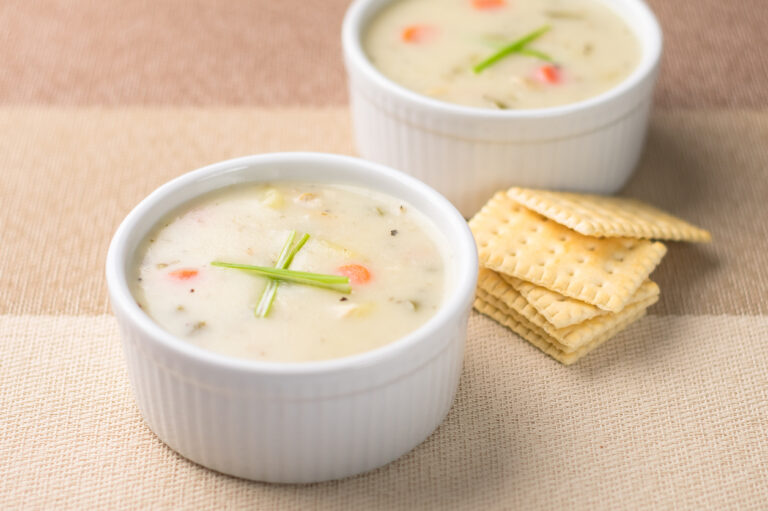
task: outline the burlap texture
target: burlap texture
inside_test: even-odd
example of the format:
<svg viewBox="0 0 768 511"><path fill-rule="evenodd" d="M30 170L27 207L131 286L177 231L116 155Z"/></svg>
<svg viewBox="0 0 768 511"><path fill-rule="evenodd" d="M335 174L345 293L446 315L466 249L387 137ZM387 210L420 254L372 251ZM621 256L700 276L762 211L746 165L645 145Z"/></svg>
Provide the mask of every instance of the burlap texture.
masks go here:
<svg viewBox="0 0 768 511"><path fill-rule="evenodd" d="M396 462L374 472L346 480L305 486L259 484L220 475L188 462L163 445L145 426L131 396L114 319L109 313L102 268L108 242L120 219L154 187L188 170L229 157L281 149L354 153L337 37L346 0L108 2L100 1L8 0L0 3L0 420L0 509L227 509L765 509L768 498L768 204L768 62L760 49L766 46L768 15L762 0L652 2L666 33L666 53L647 148L639 169L625 191L711 230L715 242L701 247L674 243L654 277L663 293L647 317L570 368L564 368L488 318L472 314L467 355L457 401L444 424L422 445Z"/></svg>
<svg viewBox="0 0 768 511"><path fill-rule="evenodd" d="M0 408L0 501L4 507L86 509L189 508L332 509L765 509L768 403L768 318L744 316L648 316L573 366L564 367L476 312L472 317L465 368L457 400L445 423L423 444L399 460L379 470L347 480L304 486L255 483L220 475L189 462L169 450L148 430L132 401L114 319L109 316L0 316Z"/></svg>

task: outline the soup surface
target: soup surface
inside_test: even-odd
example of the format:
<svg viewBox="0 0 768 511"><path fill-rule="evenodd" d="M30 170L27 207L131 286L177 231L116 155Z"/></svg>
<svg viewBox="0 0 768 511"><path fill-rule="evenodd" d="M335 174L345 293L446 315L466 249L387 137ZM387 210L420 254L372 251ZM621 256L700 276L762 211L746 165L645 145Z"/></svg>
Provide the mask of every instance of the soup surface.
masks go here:
<svg viewBox="0 0 768 511"><path fill-rule="evenodd" d="M400 338L430 319L442 303L446 274L437 230L423 215L408 204L393 197L357 187L286 182L282 183L241 185L220 190L188 204L158 224L138 249L132 291L139 306L165 330L198 346L230 356L270 361L297 362L336 358L370 350ZM280 283L269 313L263 318L254 314L269 279L247 271L210 265L214 260L273 268L292 231L310 236L291 263L289 270L348 276L352 291L347 293L287 282Z"/></svg>
<svg viewBox="0 0 768 511"><path fill-rule="evenodd" d="M383 74L403 86L436 99L469 106L502 109L544 108L576 102L595 96L614 87L630 75L640 62L641 50L636 36L620 17L599 0L400 0L392 3L375 16L364 34L363 45L370 60Z"/></svg>

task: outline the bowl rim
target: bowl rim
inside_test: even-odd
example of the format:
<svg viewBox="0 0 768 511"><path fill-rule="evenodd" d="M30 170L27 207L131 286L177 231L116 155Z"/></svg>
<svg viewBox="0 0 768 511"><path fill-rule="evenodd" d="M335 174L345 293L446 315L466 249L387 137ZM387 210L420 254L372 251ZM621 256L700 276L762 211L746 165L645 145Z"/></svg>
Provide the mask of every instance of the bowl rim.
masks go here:
<svg viewBox="0 0 768 511"><path fill-rule="evenodd" d="M374 15L386 5L397 0L354 0L347 10L342 25L342 46L348 71L351 66L361 72L363 76L380 88L413 106L438 111L445 114L465 118L478 118L504 120L530 119L535 118L541 119L552 118L586 111L618 99L641 84L646 78L654 73L661 59L663 40L662 30L656 17L644 0L614 0L623 3L640 15L636 18L621 17L633 31L643 47L641 61L630 75L617 85L599 94L580 101L551 107L511 110L496 110L441 101L415 92L401 85L387 77L371 64L362 47L361 37L369 17ZM598 0L610 7L610 3Z"/></svg>
<svg viewBox="0 0 768 511"><path fill-rule="evenodd" d="M372 367L404 355L421 342L437 334L446 322L465 312L474 296L477 277L478 257L474 239L466 221L448 200L426 184L406 174L386 166L355 157L325 153L305 152L277 152L251 155L227 160L205 166L178 176L155 189L132 209L116 229L108 249L105 272L111 304L115 313L120 313L148 339L177 354L201 363L229 371L269 375L322 375ZM338 163L346 166L350 173L377 175L402 187L407 187L438 208L445 223L441 225L431 217L426 217L447 240L446 248L455 252L457 261L458 275L437 312L421 326L400 338L374 349L343 357L311 362L274 362L245 359L222 354L198 347L164 330L139 308L127 284L127 259L134 254L127 245L132 233L148 222L153 226L160 218L147 219L149 212L166 198L185 188L221 174L240 171L257 166L267 166L296 161L311 164L315 162ZM196 194L200 196L222 187L208 185L207 189ZM186 199L169 210L176 208L192 199ZM364 178L359 181L358 186L366 187Z"/></svg>

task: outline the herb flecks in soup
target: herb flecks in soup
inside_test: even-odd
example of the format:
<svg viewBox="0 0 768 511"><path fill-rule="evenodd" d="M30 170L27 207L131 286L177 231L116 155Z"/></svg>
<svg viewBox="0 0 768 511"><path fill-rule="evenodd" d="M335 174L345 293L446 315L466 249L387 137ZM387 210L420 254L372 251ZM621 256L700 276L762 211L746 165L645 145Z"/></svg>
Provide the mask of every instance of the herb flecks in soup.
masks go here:
<svg viewBox="0 0 768 511"><path fill-rule="evenodd" d="M550 107L581 101L605 92L625 80L639 64L641 54L639 41L624 21L600 0L399 0L384 8L370 23L364 36L364 48L371 61L382 73L403 86L436 99L470 106L500 109L521 109Z"/></svg>
<svg viewBox="0 0 768 511"><path fill-rule="evenodd" d="M442 303L445 275L443 254L436 241L441 238L431 223L421 213L393 197L357 187L299 183L239 185L201 197L166 218L146 237L138 251L132 291L140 307L164 329L202 348L237 357L270 361L297 362L336 358L370 350L393 341L414 330L432 317Z"/></svg>

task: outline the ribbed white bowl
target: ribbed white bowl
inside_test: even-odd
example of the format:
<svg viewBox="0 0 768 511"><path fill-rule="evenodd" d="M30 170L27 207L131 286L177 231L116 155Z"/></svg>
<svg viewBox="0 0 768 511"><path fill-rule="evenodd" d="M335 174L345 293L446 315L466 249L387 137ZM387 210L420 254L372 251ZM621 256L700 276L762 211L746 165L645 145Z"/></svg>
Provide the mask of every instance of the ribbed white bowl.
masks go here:
<svg viewBox="0 0 768 511"><path fill-rule="evenodd" d="M453 400L461 371L468 316L476 282L477 257L473 238L460 214L439 194L405 174L355 158L308 153L287 153L240 158L206 167L182 176L154 191L125 218L112 240L107 259L107 279L112 305L120 326L129 376L141 414L158 437L184 456L207 467L235 476L270 482L312 482L344 477L376 468L404 454L425 439L445 417ZM421 328L398 341L366 353L329 361L306 363L269 363L236 359L200 349L165 332L139 309L129 291L126 279L139 243L159 218L192 198L232 183L293 180L358 184L404 199L430 218L446 240L448 281L445 301L436 315Z"/></svg>
<svg viewBox="0 0 768 511"><path fill-rule="evenodd" d="M362 157L406 171L430 185L447 197L466 217L474 214L495 191L514 185L613 194L627 181L638 161L643 145L662 46L661 30L652 12L642 0L602 0L616 11L635 32L642 46L642 59L636 70L620 85L594 98L564 106L541 109L503 111L470 107L443 102L415 93L389 80L370 63L361 46L362 35L373 16L391 0L356 0L347 11L342 32L342 38L357 148Z"/></svg>

